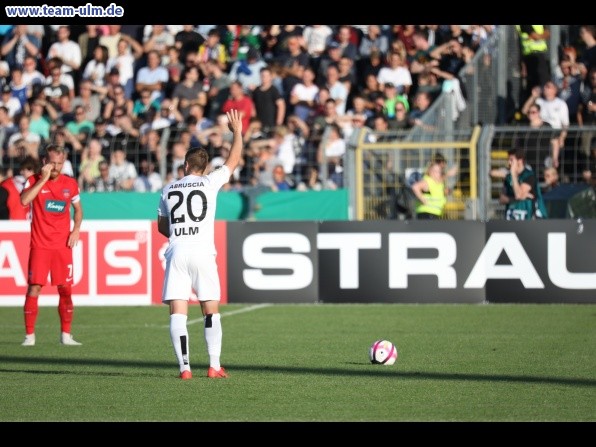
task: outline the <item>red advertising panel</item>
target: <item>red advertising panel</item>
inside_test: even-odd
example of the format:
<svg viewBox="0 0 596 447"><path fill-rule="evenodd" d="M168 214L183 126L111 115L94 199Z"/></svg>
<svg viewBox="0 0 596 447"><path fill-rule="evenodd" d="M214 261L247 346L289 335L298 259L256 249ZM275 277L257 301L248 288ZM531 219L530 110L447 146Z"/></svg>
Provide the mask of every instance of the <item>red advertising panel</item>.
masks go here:
<svg viewBox="0 0 596 447"><path fill-rule="evenodd" d="M125 221L83 221L78 244L73 250L73 301L79 305L143 305L151 303L151 284L149 279L152 275L151 221L145 220L127 220ZM30 232L30 224L26 221L2 221L0 225L0 306L22 306L27 286L27 267L29 254ZM39 305L56 305L58 298L56 288L48 282L43 288L40 297Z"/></svg>

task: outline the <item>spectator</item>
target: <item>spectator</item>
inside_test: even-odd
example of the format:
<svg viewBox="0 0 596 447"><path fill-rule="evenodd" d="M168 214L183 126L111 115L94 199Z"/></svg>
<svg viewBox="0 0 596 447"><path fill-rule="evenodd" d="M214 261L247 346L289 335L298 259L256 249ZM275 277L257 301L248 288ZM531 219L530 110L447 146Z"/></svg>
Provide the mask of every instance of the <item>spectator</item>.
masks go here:
<svg viewBox="0 0 596 447"><path fill-rule="evenodd" d="M412 84L411 74L405 64L405 61L400 54L396 52L393 52L388 55L388 66L380 69L377 80L382 87L387 83L391 83L396 86L398 92L408 94Z"/></svg>
<svg viewBox="0 0 596 447"><path fill-rule="evenodd" d="M254 48L250 48L246 54L246 59L238 60L231 66L230 73L230 80L240 82L246 94L250 94L255 91L255 89L261 85L261 69L267 67L267 63L262 59L258 50Z"/></svg>
<svg viewBox="0 0 596 447"><path fill-rule="evenodd" d="M152 25L151 32L143 38L143 49L145 53L156 52L160 58L168 55L168 48L174 46L175 41L174 36L167 31L165 25Z"/></svg>
<svg viewBox="0 0 596 447"><path fill-rule="evenodd" d="M28 87L31 92L33 85L45 85L45 77L41 72L37 70L37 61L36 57L28 55L24 59L22 80Z"/></svg>
<svg viewBox="0 0 596 447"><path fill-rule="evenodd" d="M346 151L346 144L342 137L341 130L337 124L331 124L329 127L329 132L327 140L320 145L317 160L319 165L327 163L328 171L329 186L333 189L343 187L343 157Z"/></svg>
<svg viewBox="0 0 596 447"><path fill-rule="evenodd" d="M339 43L333 40L328 43L326 54L325 53L321 58L318 66L317 79L324 79L326 76L328 67L333 64L338 65L340 60L341 60L342 54Z"/></svg>
<svg viewBox="0 0 596 447"><path fill-rule="evenodd" d="M387 36L381 34L381 29L379 25L368 25L367 32L363 37L360 43L359 50L359 54L361 58L367 58L374 52L384 56L387 52L389 47Z"/></svg>
<svg viewBox="0 0 596 447"><path fill-rule="evenodd" d="M66 124L66 129L73 135L82 143L86 142L87 138L93 133L95 128L94 123L86 118L86 114L85 110L83 106L78 106L74 108L75 112L75 120L71 121Z"/></svg>
<svg viewBox="0 0 596 447"><path fill-rule="evenodd" d="M101 34L97 25L86 25L86 31L80 34L77 40L80 48L82 61L83 66L86 66L89 61L93 58L94 50L99 44L100 36Z"/></svg>
<svg viewBox="0 0 596 447"><path fill-rule="evenodd" d="M352 31L350 25L340 25L337 30L336 41L338 42L342 57L346 57L353 61L357 59L359 55L357 46L351 42Z"/></svg>
<svg viewBox="0 0 596 447"><path fill-rule="evenodd" d="M151 89L143 89L140 92L139 100L138 98L135 102L132 111L132 116L135 121L135 127L139 127L143 122L146 122L151 109L154 111L158 111L160 108L160 101L152 97Z"/></svg>
<svg viewBox="0 0 596 447"><path fill-rule="evenodd" d="M321 58L325 51L327 43L333 32L329 26L325 25L309 25L304 28L303 35L306 50L314 64L318 64L318 60Z"/></svg>
<svg viewBox="0 0 596 447"><path fill-rule="evenodd" d="M155 163L145 159L140 162L139 176L134 180L134 190L137 192L157 192L161 190L163 186L163 182L159 173L155 172Z"/></svg>
<svg viewBox="0 0 596 447"><path fill-rule="evenodd" d="M22 108L19 99L12 95L12 90L10 85L3 85L2 87L0 99L0 106L6 107L8 111L10 117L13 118L21 112Z"/></svg>
<svg viewBox="0 0 596 447"><path fill-rule="evenodd" d="M174 89L180 82L182 73L184 66L180 60L180 56L179 51L176 47L172 46L167 49L167 56L163 59L167 59L167 64L164 65L168 73L168 81L165 88L164 97L171 97Z"/></svg>
<svg viewBox="0 0 596 447"><path fill-rule="evenodd" d="M93 57L85 66L82 77L84 80L88 80L97 86L101 87L105 85L105 79L107 72L108 51L106 47L102 45L98 45L93 51Z"/></svg>
<svg viewBox="0 0 596 447"><path fill-rule="evenodd" d="M46 80L46 86L44 89L44 93L47 98L52 104L56 109L60 108L60 98L63 96L68 96L70 99L70 89L67 85L63 83L62 78L62 74L61 70L57 65L51 69L50 74L50 80L48 83ZM74 98L74 94L72 97Z"/></svg>
<svg viewBox="0 0 596 447"><path fill-rule="evenodd" d="M108 50L108 55L109 59L114 58L118 56L118 43L125 35L121 33L121 25L108 25L108 34L104 34L100 36L99 43L100 45L104 45Z"/></svg>
<svg viewBox="0 0 596 447"><path fill-rule="evenodd" d="M21 115L21 116L18 122L18 131L12 134L8 141L8 156L11 158L21 158L27 155L29 155L36 159L39 159L39 150L41 139L39 135L30 131L30 118L26 115Z"/></svg>
<svg viewBox="0 0 596 447"><path fill-rule="evenodd" d="M112 120L119 111L127 115L132 116L133 112L134 104L132 100L126 98L125 93L124 87L118 84L113 90L113 96L108 95L108 99L105 106L103 113L103 118L107 120Z"/></svg>
<svg viewBox="0 0 596 447"><path fill-rule="evenodd" d="M225 47L220 41L220 33L215 29L211 29L207 35L207 39L199 47L197 57L199 67L205 75L207 72L206 65L209 60L215 61L221 70L225 71L227 67L227 63L228 59Z"/></svg>
<svg viewBox="0 0 596 447"><path fill-rule="evenodd" d="M281 162L286 174L291 175L294 169L294 164L295 166L297 151L299 154L300 147L297 142L297 138L295 134L289 131L286 126L277 126L273 132L273 137L271 141L274 153Z"/></svg>
<svg viewBox="0 0 596 447"><path fill-rule="evenodd" d="M224 72L220 66L219 62L215 59L210 59L204 64L205 68L204 71L205 75L208 79L208 86L209 110L207 115L210 120L215 121L218 115L222 114L222 107L229 95L229 89L231 81L227 73Z"/></svg>
<svg viewBox="0 0 596 447"><path fill-rule="evenodd" d="M529 97L522 108L522 112L527 113L532 104L538 104L540 107L540 116L542 120L550 124L553 129L560 130L560 133L553 143L553 166L557 168L559 165L559 158L560 150L564 148L565 141L569 124L569 113L567 105L561 98L557 97L557 87L554 82L549 81L544 84L543 93L544 97L541 97L541 90L539 86L533 88Z"/></svg>
<svg viewBox="0 0 596 447"><path fill-rule="evenodd" d="M53 58L58 57L62 62L62 72L67 73L75 72L80 68L82 60L80 48L78 44L70 39L70 30L69 26L63 25L58 27L57 36L57 41L51 45L48 51L48 57Z"/></svg>
<svg viewBox="0 0 596 447"><path fill-rule="evenodd" d="M58 114L51 104L44 99L36 99L32 101L30 119L30 131L40 136L43 140L48 141L50 137L51 123L57 119Z"/></svg>
<svg viewBox="0 0 596 447"><path fill-rule="evenodd" d="M133 38L123 33L122 36L118 41L116 47L116 52L115 56L109 58L106 65L106 71L113 76L116 74L118 75L118 83L123 86L124 90L125 99L131 99L135 90L134 81L134 72L135 64L143 54L143 49L140 43Z"/></svg>
<svg viewBox="0 0 596 447"><path fill-rule="evenodd" d="M499 202L506 205L506 220L527 220L547 217L540 191L536 177L532 168L526 165L525 156L523 149L513 148L508 151L508 158L509 172L505 177L502 190L500 194Z"/></svg>
<svg viewBox="0 0 596 447"><path fill-rule="evenodd" d="M282 81L284 97L286 101L289 99L289 95L295 85L299 83L302 79L303 72L309 65L309 57L307 53L303 51L300 42L302 38L297 35L290 35L287 39L287 53L281 56L279 60L282 68Z"/></svg>
<svg viewBox="0 0 596 447"><path fill-rule="evenodd" d="M288 191L292 190L294 185L290 182L286 176L286 173L282 165L278 165L274 167L273 174L273 183L271 187L272 191Z"/></svg>
<svg viewBox="0 0 596 447"><path fill-rule="evenodd" d="M266 131L272 129L276 126L283 124L286 112L286 103L278 90L272 83L272 76L271 69L266 66L260 69L260 84L252 93L252 97L255 107L255 112L256 116L261 122Z"/></svg>
<svg viewBox="0 0 596 447"><path fill-rule="evenodd" d="M183 76L183 81L177 84L174 89L172 94L173 106L178 110L179 110L185 120L189 115L190 107L195 104L198 104L198 95L202 88L198 81L199 79L199 72L197 66L192 66L185 69Z"/></svg>
<svg viewBox="0 0 596 447"><path fill-rule="evenodd" d="M578 124L581 126L596 126L596 67L589 72L586 83L592 86L586 89L581 103L578 108L577 117ZM592 140L594 136L594 131L586 130L582 130L581 139L581 152L587 161L590 157L590 153L593 146Z"/></svg>
<svg viewBox="0 0 596 447"><path fill-rule="evenodd" d="M147 58L147 65L138 71L136 79L136 91L141 93L145 90L149 90L151 93L151 101L160 101L163 97L163 90L169 78L167 70L162 66L160 65L161 61L160 53L156 50L148 51Z"/></svg>
<svg viewBox="0 0 596 447"><path fill-rule="evenodd" d="M180 59L185 62L187 54L192 53L197 53L200 46L204 43L205 39L201 34L195 31L195 25L183 25L183 29L176 34L174 46L180 51Z"/></svg>
<svg viewBox="0 0 596 447"><path fill-rule="evenodd" d="M548 54L549 49L548 42L550 35L549 29L543 25L516 25L520 40L521 48L521 67L522 77L524 74L526 79L525 86L525 90L523 98L528 98L532 90L537 86L543 86L550 78L550 70Z"/></svg>
<svg viewBox="0 0 596 447"><path fill-rule="evenodd" d="M340 116L345 114L348 95L348 91L342 82L339 81L339 70L337 66L333 64L328 66L327 70L327 74L325 82L325 87L329 90L330 96L335 102L337 113Z"/></svg>
<svg viewBox="0 0 596 447"><path fill-rule="evenodd" d="M568 110L570 124L575 125L577 124L577 114L579 106L581 102L581 85L583 81L578 69L576 74L574 74L575 65L565 54L563 57L558 66L561 72L560 76L556 77L554 81L559 91L558 96L566 102Z"/></svg>
<svg viewBox="0 0 596 447"><path fill-rule="evenodd" d="M529 125L533 130L515 138L514 147L519 147L525 149L525 160L537 169L542 169L543 166L552 165L552 159L554 152L554 147L558 143L551 125L543 120L540 113L541 107L535 103L529 107L528 112Z"/></svg>
<svg viewBox="0 0 596 447"><path fill-rule="evenodd" d="M79 85L79 96L75 97L71 104L75 108L79 106L83 107L85 114L85 119L94 122L99 118L101 110L101 102L98 96L92 92L93 83L89 80L82 80Z"/></svg>
<svg viewBox="0 0 596 447"><path fill-rule="evenodd" d="M100 176L100 163L106 160L102 154L102 149L101 142L96 139L90 139L89 143L83 150L81 156L81 162L79 168L79 174L78 178L79 188L86 191L90 188Z"/></svg>
<svg viewBox="0 0 596 447"><path fill-rule="evenodd" d="M395 119L396 113L396 107L398 103L402 104L406 109L406 111L409 111L409 105L408 100L406 94L399 94L398 89L393 83L389 82L384 85L385 100L383 106L383 112L389 120Z"/></svg>
<svg viewBox="0 0 596 447"><path fill-rule="evenodd" d="M75 96L74 86L74 82L73 77L71 73L66 73L62 68L63 64L62 60L58 57L54 57L47 60L46 64L47 66L47 70L50 74L45 81L45 85L56 84L56 85L61 84L67 87L69 95L71 99ZM55 75L55 68L58 68L60 74L57 78Z"/></svg>
<svg viewBox="0 0 596 447"><path fill-rule="evenodd" d="M323 186L318 174L318 169L314 166L310 166L312 167L307 168L306 175L306 180L301 182L297 185L296 190L301 191L308 191L310 190L315 191L319 191L323 189Z"/></svg>
<svg viewBox="0 0 596 447"><path fill-rule="evenodd" d="M18 130L9 114L8 109L4 106L0 106L0 162L2 159L4 154L6 153L8 141L13 134L18 131Z"/></svg>
<svg viewBox="0 0 596 447"><path fill-rule="evenodd" d="M172 152L171 165L171 173L174 178L177 178L177 170L181 165L184 169L184 163L186 152L190 148L181 142L175 142L172 147L171 154Z"/></svg>
<svg viewBox="0 0 596 447"><path fill-rule="evenodd" d="M110 176L110 167L108 161L102 160L98 165L100 175L94 179L92 181L85 190L87 192L109 192L118 191L119 187L116 178Z"/></svg>
<svg viewBox="0 0 596 447"><path fill-rule="evenodd" d="M297 115L301 120L306 121L310 118L313 113L317 95L319 91L319 87L314 84L315 74L312 68L306 67L303 72L302 81L294 86L290 94L289 102L293 107L293 114Z"/></svg>
<svg viewBox="0 0 596 447"><path fill-rule="evenodd" d="M416 94L414 101L414 106L410 113L410 124L413 128L413 126L425 126L422 118L430 106L431 102L431 96L426 92L420 92Z"/></svg>
<svg viewBox="0 0 596 447"><path fill-rule="evenodd" d="M583 50L580 58L578 62L585 66L587 71L589 72L596 67L596 25L581 25L579 32L580 36L585 45L585 49ZM591 85L594 86L593 82Z"/></svg>
<svg viewBox="0 0 596 447"><path fill-rule="evenodd" d="M10 32L5 35L2 44L0 52L2 56L6 61L11 69L17 65L23 65L27 56L31 56L37 59L39 55L41 46L41 42L35 35L28 33L27 25L15 25Z"/></svg>
<svg viewBox="0 0 596 447"><path fill-rule="evenodd" d="M28 111L28 107L27 100L31 93L31 90L28 86L23 80L23 70L22 66L17 65L12 69L11 74L10 89L11 87L12 96L18 99L22 110Z"/></svg>
<svg viewBox="0 0 596 447"><path fill-rule="evenodd" d="M542 194L549 192L559 186L559 177L557 169L553 167L549 167L544 170L544 185L542 188Z"/></svg>
<svg viewBox="0 0 596 447"><path fill-rule="evenodd" d="M126 153L123 147L119 145L115 147L112 154L112 158L109 169L109 177L114 180L116 184L116 190L128 191L132 191L134 187L134 183L138 175L135 167L131 162L126 159Z"/></svg>
<svg viewBox="0 0 596 447"><path fill-rule="evenodd" d="M440 219L443 215L445 206L447 201L446 196L446 189L444 181L443 171L439 162L432 162L421 180L413 184L411 188L413 192L418 200L416 207L416 215L417 219Z"/></svg>
<svg viewBox="0 0 596 447"><path fill-rule="evenodd" d="M250 118L255 114L255 107L251 98L245 95L241 84L237 80L230 85L230 98L224 102L222 109L223 113L226 113L233 109L238 110L243 124L243 132L245 133L247 128L249 127Z"/></svg>

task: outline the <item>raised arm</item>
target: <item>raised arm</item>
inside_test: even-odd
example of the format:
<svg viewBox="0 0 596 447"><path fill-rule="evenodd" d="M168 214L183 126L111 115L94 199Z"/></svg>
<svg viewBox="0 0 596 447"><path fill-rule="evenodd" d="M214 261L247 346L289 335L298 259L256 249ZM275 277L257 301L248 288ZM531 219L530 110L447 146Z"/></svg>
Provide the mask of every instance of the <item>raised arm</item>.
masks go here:
<svg viewBox="0 0 596 447"><path fill-rule="evenodd" d="M233 141L230 153L225 163L225 165L229 168L230 172L234 172L239 163L242 156L243 141L242 134L242 120L239 112L236 108L226 112L228 120L228 125L233 134Z"/></svg>

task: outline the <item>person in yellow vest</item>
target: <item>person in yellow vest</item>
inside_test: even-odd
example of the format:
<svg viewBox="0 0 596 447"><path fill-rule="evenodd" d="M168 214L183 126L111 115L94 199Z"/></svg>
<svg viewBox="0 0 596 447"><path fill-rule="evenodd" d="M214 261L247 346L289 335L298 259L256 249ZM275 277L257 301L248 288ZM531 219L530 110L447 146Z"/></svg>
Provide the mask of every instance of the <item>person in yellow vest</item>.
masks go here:
<svg viewBox="0 0 596 447"><path fill-rule="evenodd" d="M533 87L538 86L543 86L550 78L549 52L548 41L550 37L550 31L543 25L515 25L520 38L521 54L522 76L526 78L526 84L523 91L524 96L522 104L529 95Z"/></svg>
<svg viewBox="0 0 596 447"><path fill-rule="evenodd" d="M421 180L413 184L411 188L418 200L415 208L417 219L440 219L443 214L446 201L446 189L444 181L443 167L438 161L433 161L428 168L426 173Z"/></svg>

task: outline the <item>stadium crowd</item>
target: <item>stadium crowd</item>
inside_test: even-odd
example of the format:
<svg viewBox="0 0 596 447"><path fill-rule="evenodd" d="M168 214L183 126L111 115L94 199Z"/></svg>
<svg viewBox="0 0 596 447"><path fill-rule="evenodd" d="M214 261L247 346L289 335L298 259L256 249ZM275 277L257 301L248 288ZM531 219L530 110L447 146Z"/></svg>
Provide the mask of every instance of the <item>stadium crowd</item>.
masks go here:
<svg viewBox="0 0 596 447"><path fill-rule="evenodd" d="M347 142L354 129L365 126L374 129L406 129L423 124L419 118L441 92L443 81L453 79L495 30L493 25L99 25L78 26L0 25L0 137L1 161L7 176L16 175L25 156L38 161L42 147L51 142L66 146L70 155L63 172L78 179L82 191L158 191L166 183L181 177L185 151L200 144L209 151L212 169L224 162L233 139L224 114L233 108L242 111L245 153L227 188L242 190L260 188L271 190L338 188L343 186L342 164ZM566 65L556 79L564 93L568 82ZM328 168L326 185L321 184L320 168ZM579 111L593 120L594 110L584 108ZM594 40L594 29L589 27L587 32Z"/></svg>

